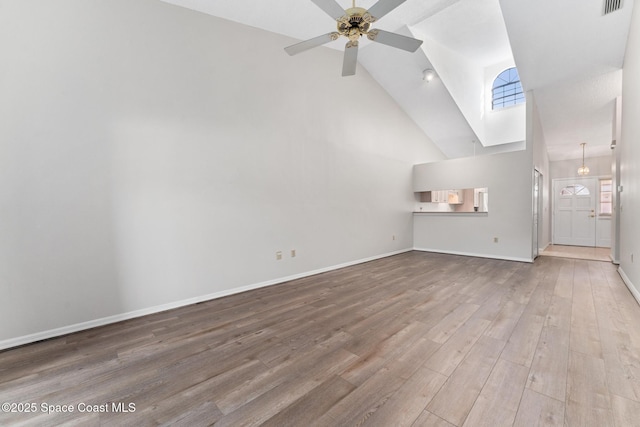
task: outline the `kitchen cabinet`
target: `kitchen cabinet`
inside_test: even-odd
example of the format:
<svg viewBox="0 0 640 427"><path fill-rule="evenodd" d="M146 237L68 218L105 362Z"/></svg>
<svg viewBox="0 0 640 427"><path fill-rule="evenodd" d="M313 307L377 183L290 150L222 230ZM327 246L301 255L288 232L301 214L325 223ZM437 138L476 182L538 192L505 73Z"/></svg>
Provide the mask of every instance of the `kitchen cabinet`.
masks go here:
<svg viewBox="0 0 640 427"><path fill-rule="evenodd" d="M414 207L414 213L488 213L488 188L466 188L464 189L423 191L415 192L415 199L417 203Z"/></svg>
<svg viewBox="0 0 640 427"><path fill-rule="evenodd" d="M446 194L446 190L441 190L437 191L432 191L432 202L439 203L446 203L447 196Z"/></svg>
<svg viewBox="0 0 640 427"><path fill-rule="evenodd" d="M454 204L462 204L464 201L463 190L436 190L432 191L420 192L420 201L423 202L441 203Z"/></svg>

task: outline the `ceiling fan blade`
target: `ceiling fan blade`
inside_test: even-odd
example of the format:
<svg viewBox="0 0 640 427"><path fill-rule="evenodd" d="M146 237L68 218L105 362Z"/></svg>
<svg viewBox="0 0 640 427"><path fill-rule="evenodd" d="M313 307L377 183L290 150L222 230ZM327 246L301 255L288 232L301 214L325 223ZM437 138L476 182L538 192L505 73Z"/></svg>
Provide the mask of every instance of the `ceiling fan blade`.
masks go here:
<svg viewBox="0 0 640 427"><path fill-rule="evenodd" d="M335 40L340 37L339 33L335 32L330 33L326 34L292 45L284 48L287 53L292 56L313 48L320 46L329 42Z"/></svg>
<svg viewBox="0 0 640 427"><path fill-rule="evenodd" d="M336 20L338 20L342 17L346 15L345 10L334 0L310 0L315 4L331 17Z"/></svg>
<svg viewBox="0 0 640 427"><path fill-rule="evenodd" d="M423 41L398 34L376 29L377 30L370 30L367 36L372 41L405 50L411 52L415 52L419 48Z"/></svg>
<svg viewBox="0 0 640 427"><path fill-rule="evenodd" d="M342 76L350 76L355 75L357 62L358 48L358 42L349 41L346 45L345 48L343 64Z"/></svg>
<svg viewBox="0 0 640 427"><path fill-rule="evenodd" d="M368 10L369 14L377 20L378 20L407 0L380 0L369 9Z"/></svg>

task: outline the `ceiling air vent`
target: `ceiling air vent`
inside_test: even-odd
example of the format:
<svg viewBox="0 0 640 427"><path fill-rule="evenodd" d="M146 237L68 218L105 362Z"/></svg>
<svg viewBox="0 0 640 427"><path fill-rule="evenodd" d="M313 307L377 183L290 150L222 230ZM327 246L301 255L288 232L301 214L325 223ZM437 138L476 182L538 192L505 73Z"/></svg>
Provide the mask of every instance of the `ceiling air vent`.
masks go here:
<svg viewBox="0 0 640 427"><path fill-rule="evenodd" d="M603 15L606 15L615 11L619 10L622 6L623 0L604 0L604 4Z"/></svg>

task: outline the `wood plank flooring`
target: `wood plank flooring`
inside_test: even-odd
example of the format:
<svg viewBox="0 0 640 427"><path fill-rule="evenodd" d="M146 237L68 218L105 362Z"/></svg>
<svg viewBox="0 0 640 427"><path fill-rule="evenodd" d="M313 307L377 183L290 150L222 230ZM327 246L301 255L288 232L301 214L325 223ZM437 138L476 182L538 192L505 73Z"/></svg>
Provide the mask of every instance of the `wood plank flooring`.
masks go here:
<svg viewBox="0 0 640 427"><path fill-rule="evenodd" d="M140 318L0 352L0 403L37 404L32 413L0 412L0 425L51 426L55 425L316 426L640 426L640 309L611 263L542 256L532 264L439 254L411 252L380 260ZM72 405L74 412L42 413L42 405ZM116 412L119 404L127 408L134 403L136 411Z"/></svg>

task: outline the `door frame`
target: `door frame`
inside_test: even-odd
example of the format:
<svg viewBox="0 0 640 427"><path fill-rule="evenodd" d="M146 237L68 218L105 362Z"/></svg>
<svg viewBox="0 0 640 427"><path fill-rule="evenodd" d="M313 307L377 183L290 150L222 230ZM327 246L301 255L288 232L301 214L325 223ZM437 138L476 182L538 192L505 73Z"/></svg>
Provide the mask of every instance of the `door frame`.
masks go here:
<svg viewBox="0 0 640 427"><path fill-rule="evenodd" d="M533 184L532 191L533 201L532 206L533 210L532 215L532 259L538 258L540 251L539 245L540 237L540 226L542 218L542 197L543 175L537 168L534 168L533 177Z"/></svg>
<svg viewBox="0 0 640 427"><path fill-rule="evenodd" d="M551 243L556 245L556 218L556 184L559 182L564 182L571 183L583 179L591 179L595 180L595 210L594 233L594 247L597 247L598 239L598 227L601 223L599 220L598 208L600 200L600 180L605 179L611 179L611 176L607 175L605 176L570 177L564 178L556 178L552 179L550 202L551 206ZM605 222L610 225L610 220ZM583 246L587 248L591 246Z"/></svg>

